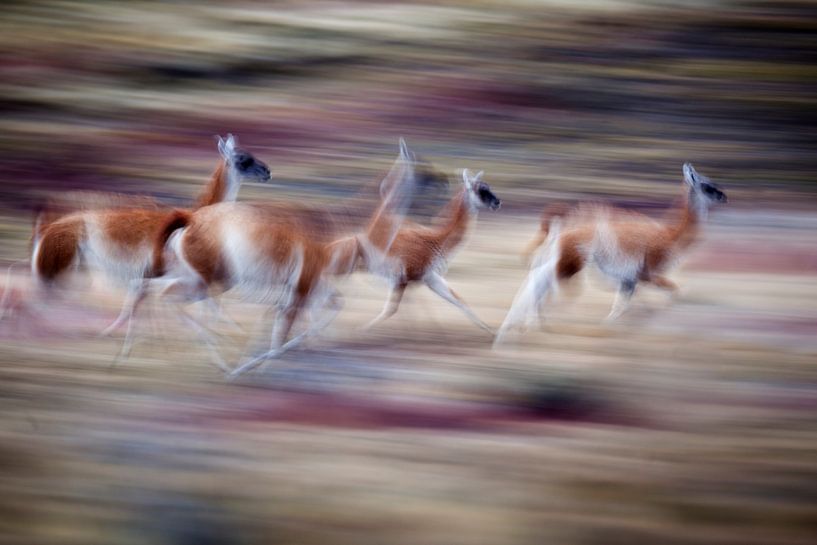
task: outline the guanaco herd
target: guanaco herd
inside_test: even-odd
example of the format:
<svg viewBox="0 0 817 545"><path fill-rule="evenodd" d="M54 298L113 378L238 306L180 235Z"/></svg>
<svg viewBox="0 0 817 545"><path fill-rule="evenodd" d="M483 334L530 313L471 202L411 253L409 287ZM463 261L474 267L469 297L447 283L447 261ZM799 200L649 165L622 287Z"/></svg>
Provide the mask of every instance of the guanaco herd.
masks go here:
<svg viewBox="0 0 817 545"><path fill-rule="evenodd" d="M234 377L286 352L326 327L341 309L342 299L333 279L362 269L385 279L391 289L382 312L365 326L366 330L396 313L407 286L420 283L462 311L472 322L493 335L492 331L450 287L445 279L448 262L480 209L499 210L501 202L479 173L461 170L462 184L431 227L410 221L406 216L419 185L448 181L446 177L419 159L400 138L398 156L379 186L378 201L366 223L353 233L339 232L325 212L305 209L292 203L236 203L242 181L269 182L271 170L229 136L217 139L221 160L191 209L167 208L150 200L121 202L114 196L95 200L95 205L68 213L41 212L35 224L30 264L34 288L31 300L46 305L65 276L82 266L101 272L109 280L128 288L119 316L100 335L109 335L124 326L126 330L119 358L130 352L137 309L149 293L175 304L180 316L210 349L219 368ZM636 213L604 206L549 207L543 213L540 230L525 252L531 268L493 340L495 348L515 329L522 330L541 318L546 302L557 294L560 285L591 264L619 286L608 320L624 313L639 281L674 293L678 287L664 276L666 270L695 239L710 205L727 201L725 193L688 163L683 165L684 197L674 216L661 224ZM231 289L275 311L269 349L230 368L221 358L212 330L184 308L187 304L202 301L218 316L218 296ZM0 307L7 315L13 290L7 284ZM293 324L302 316L307 324L298 335L291 335Z"/></svg>

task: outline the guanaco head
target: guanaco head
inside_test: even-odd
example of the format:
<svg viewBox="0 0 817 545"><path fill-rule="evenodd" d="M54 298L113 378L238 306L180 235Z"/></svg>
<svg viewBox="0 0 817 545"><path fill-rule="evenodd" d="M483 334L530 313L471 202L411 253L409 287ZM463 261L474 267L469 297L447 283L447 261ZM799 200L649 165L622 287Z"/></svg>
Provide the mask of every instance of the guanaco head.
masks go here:
<svg viewBox="0 0 817 545"><path fill-rule="evenodd" d="M727 202L727 195L707 177L697 172L691 163L686 162L683 166L684 180L690 187L690 202L693 203L703 211L713 204Z"/></svg>
<svg viewBox="0 0 817 545"><path fill-rule="evenodd" d="M238 147L237 140L232 134L228 134L226 140L218 135L218 149L228 168L234 169L239 174L241 178L261 182L266 182L270 180L270 171L266 164L254 157L250 152Z"/></svg>
<svg viewBox="0 0 817 545"><path fill-rule="evenodd" d="M478 172L477 174L472 176L468 169L463 169L462 174L463 180L470 204L474 209L483 208L488 208L492 210L496 210L500 208L501 202L491 190L488 184L482 181L483 171Z"/></svg>

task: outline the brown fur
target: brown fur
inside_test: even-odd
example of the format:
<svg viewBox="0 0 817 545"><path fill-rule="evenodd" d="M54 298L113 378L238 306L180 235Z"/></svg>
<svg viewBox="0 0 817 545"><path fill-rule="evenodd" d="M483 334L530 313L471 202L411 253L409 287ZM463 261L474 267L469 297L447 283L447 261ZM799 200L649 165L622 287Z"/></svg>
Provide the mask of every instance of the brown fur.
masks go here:
<svg viewBox="0 0 817 545"><path fill-rule="evenodd" d="M191 301L204 296L209 292L227 290L233 287L231 280L238 271L230 271L230 266L259 267L260 263L271 262L278 268L279 282L286 283L287 267L294 266L292 273L297 273L290 299L279 309L274 346L282 347L294 322L325 276L351 273L364 251L356 237L337 238L333 224L325 215L302 207L277 204L257 205L224 203L198 209L188 216L169 220L156 241L155 252L165 251L168 238L176 226L183 225L185 230L180 241L182 256L186 262L196 273L195 277L176 280L187 285L181 289ZM386 197L373 215L364 235L371 242L376 238L384 251L388 249L388 234L398 220L390 209L390 203L400 200ZM226 236L241 236L243 244L249 244L252 250L245 250L241 258L251 260L239 266L227 260ZM400 191L396 185L390 191Z"/></svg>
<svg viewBox="0 0 817 545"><path fill-rule="evenodd" d="M68 217L51 224L42 229L36 256L35 268L41 280L51 283L72 265L77 257L78 244L85 234L83 221L78 217Z"/></svg>
<svg viewBox="0 0 817 545"><path fill-rule="evenodd" d="M190 222L191 212L186 210L177 209L165 216L155 234L152 238L153 244L153 265L152 276L161 276L164 272L164 255L163 248L171 234L176 230L186 226Z"/></svg>
<svg viewBox="0 0 817 545"><path fill-rule="evenodd" d="M437 227L427 227L407 222L398 230L393 244L388 253L391 260L383 264L369 264L369 269L376 273L384 274L391 283L391 292L381 313L367 324L367 328L392 316L397 312L405 290L410 283L423 282L435 293L445 300L457 307L472 321L480 327L490 332L490 327L479 319L462 299L452 290L443 277L450 254L462 243L468 227L472 212L471 191L475 191L473 184L481 175L469 180L467 171L463 171L463 177L466 182L465 186L451 199L440 216ZM480 198L487 207L488 197L483 198L483 191L491 192L486 186L479 186ZM499 207L500 201L490 193L490 207L494 209Z"/></svg>
<svg viewBox="0 0 817 545"><path fill-rule="evenodd" d="M162 208L161 204L152 197L146 196L117 193L105 193L97 191L72 191L61 195L49 197L45 203L38 212L36 224L39 228L36 236L42 236L44 229L61 218L81 212L128 209L129 210L158 210Z"/></svg>
<svg viewBox="0 0 817 545"><path fill-rule="evenodd" d="M213 173L209 182L198 196L194 209L222 202L225 196L227 187L226 178L228 170L224 161L221 161Z"/></svg>
<svg viewBox="0 0 817 545"><path fill-rule="evenodd" d="M557 278L561 280L570 278L582 270L585 264L585 259L579 249L579 244L581 240L581 235L575 233L567 233L562 237L561 254L557 266Z"/></svg>
<svg viewBox="0 0 817 545"><path fill-rule="evenodd" d="M684 163L684 199L673 220L659 223L639 214L600 206L580 206L558 223L548 219L550 214L545 214L537 237L529 247L535 248L545 242L548 246L537 259L519 290L496 336L494 346L498 344L510 330L527 324L533 315L542 320L542 307L548 296L554 292L560 282L576 274L591 260L604 275L618 282L618 290L608 320L616 319L626 310L639 282L648 282L657 287L674 292L678 286L661 275L676 255L691 245L698 233L701 216L715 202L726 202L726 195L706 178L696 173L691 164Z"/></svg>
<svg viewBox="0 0 817 545"><path fill-rule="evenodd" d="M168 210L129 210L111 210L101 216L101 227L112 243L126 251L132 251L146 243L153 241L168 214Z"/></svg>
<svg viewBox="0 0 817 545"><path fill-rule="evenodd" d="M468 208L466 189L462 188L450 201L440 216L441 223L436 227L429 227L407 222L399 229L388 255L399 259L403 264L405 271L405 277L398 283L407 283L420 281L436 259L446 259L453 250L460 245L466 233L470 216Z"/></svg>
<svg viewBox="0 0 817 545"><path fill-rule="evenodd" d="M546 240L549 232L551 221L557 217L562 217L566 215L570 212L570 205L565 202L555 202L547 205L541 215L540 224L540 228L533 240L528 244L522 254L524 262L529 263L532 255Z"/></svg>
<svg viewBox="0 0 817 545"><path fill-rule="evenodd" d="M119 193L110 193L95 191L72 191L67 193L50 197L44 208L51 213L63 216L77 212L99 210L122 209L138 209L155 210L161 208L162 204L152 197L148 196Z"/></svg>
<svg viewBox="0 0 817 545"><path fill-rule="evenodd" d="M675 230L649 222L625 223L610 222L610 227L615 234L619 250L623 254L639 260L641 264L639 279L646 280L662 272L679 249ZM585 255L596 234L594 225L575 227L565 231L559 237L560 256L557 265L557 278L561 280L572 277L582 269L586 263ZM687 234L682 239L688 241Z"/></svg>
<svg viewBox="0 0 817 545"><path fill-rule="evenodd" d="M530 256L547 238L551 221L557 217L565 217L569 226L559 236L560 256L557 266L557 279L571 278L585 266L584 249L591 243L595 234L595 222L602 216L607 217L611 228L615 234L619 248L623 253L643 260L639 279L664 287L672 282L665 279L655 281L676 254L689 247L695 240L699 232L699 220L689 207L687 189L684 185L684 197L671 213L665 224L659 224L647 217L635 212L600 206L579 206L570 211L563 202L548 206L543 212L539 231L527 247L524 256Z"/></svg>
<svg viewBox="0 0 817 545"><path fill-rule="evenodd" d="M80 192L85 198L80 200L78 196L52 200L38 218L34 236L40 242L36 271L46 279L51 280L72 264L79 251L79 245L86 235L84 227L86 221L96 218L111 247L117 248L121 252L150 252L154 246L153 242L174 222L180 221L184 211L166 209L149 197L91 192ZM216 199L223 198L226 188L226 164L221 160L197 203L210 203ZM159 252L159 262L154 262L153 269L160 271L164 268ZM82 209L66 216L68 208ZM154 259L158 256L153 252Z"/></svg>

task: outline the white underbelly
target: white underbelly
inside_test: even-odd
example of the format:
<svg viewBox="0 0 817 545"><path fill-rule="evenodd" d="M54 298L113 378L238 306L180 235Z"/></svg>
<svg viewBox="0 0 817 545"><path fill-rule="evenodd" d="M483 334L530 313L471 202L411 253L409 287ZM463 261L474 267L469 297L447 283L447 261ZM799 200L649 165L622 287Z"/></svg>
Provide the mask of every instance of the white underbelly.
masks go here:
<svg viewBox="0 0 817 545"><path fill-rule="evenodd" d="M224 231L224 258L227 271L229 287L243 298L254 302L281 303L289 299L298 283L303 268L304 250L301 246L295 246L283 262L279 262L253 244L251 240L227 227Z"/></svg>

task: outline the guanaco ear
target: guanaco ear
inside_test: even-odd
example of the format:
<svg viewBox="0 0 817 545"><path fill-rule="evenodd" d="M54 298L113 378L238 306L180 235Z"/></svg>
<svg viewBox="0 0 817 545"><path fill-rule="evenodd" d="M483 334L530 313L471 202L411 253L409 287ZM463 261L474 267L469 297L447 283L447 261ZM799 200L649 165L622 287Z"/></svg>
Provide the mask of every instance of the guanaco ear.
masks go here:
<svg viewBox="0 0 817 545"><path fill-rule="evenodd" d="M221 136L217 136L218 142L218 150L223 159L228 160L231 155L228 148L229 137L228 135L228 140L223 139Z"/></svg>
<svg viewBox="0 0 817 545"><path fill-rule="evenodd" d="M415 162L415 156L413 152L409 149L406 142L403 137L399 137L399 151L400 149L399 155L403 160L411 162Z"/></svg>
<svg viewBox="0 0 817 545"><path fill-rule="evenodd" d="M233 154L235 151L238 145L237 137L233 135L228 133L226 143L226 147L229 153Z"/></svg>
<svg viewBox="0 0 817 545"><path fill-rule="evenodd" d="M218 137L218 149L220 153L225 160L229 159L234 154L237 142L235 137L231 134L228 134L226 140L219 136Z"/></svg>
<svg viewBox="0 0 817 545"><path fill-rule="evenodd" d="M699 184L700 180L700 176L694 168L692 164L686 161L683 166L684 179L687 184L694 188Z"/></svg>
<svg viewBox="0 0 817 545"><path fill-rule="evenodd" d="M381 182L379 189L381 199L385 199L394 191L398 189L397 185L408 181L412 186L411 190L413 193L414 175L414 168L416 160L416 156L408 147L404 139L400 136L399 141L399 151L398 156L389 172Z"/></svg>
<svg viewBox="0 0 817 545"><path fill-rule="evenodd" d="M462 169L462 175L463 183L469 188L471 187L474 180L471 176L470 172L467 168L463 168L465 169Z"/></svg>
<svg viewBox="0 0 817 545"><path fill-rule="evenodd" d="M481 181L482 178L484 174L484 171L480 170L473 178L473 182L476 182Z"/></svg>

